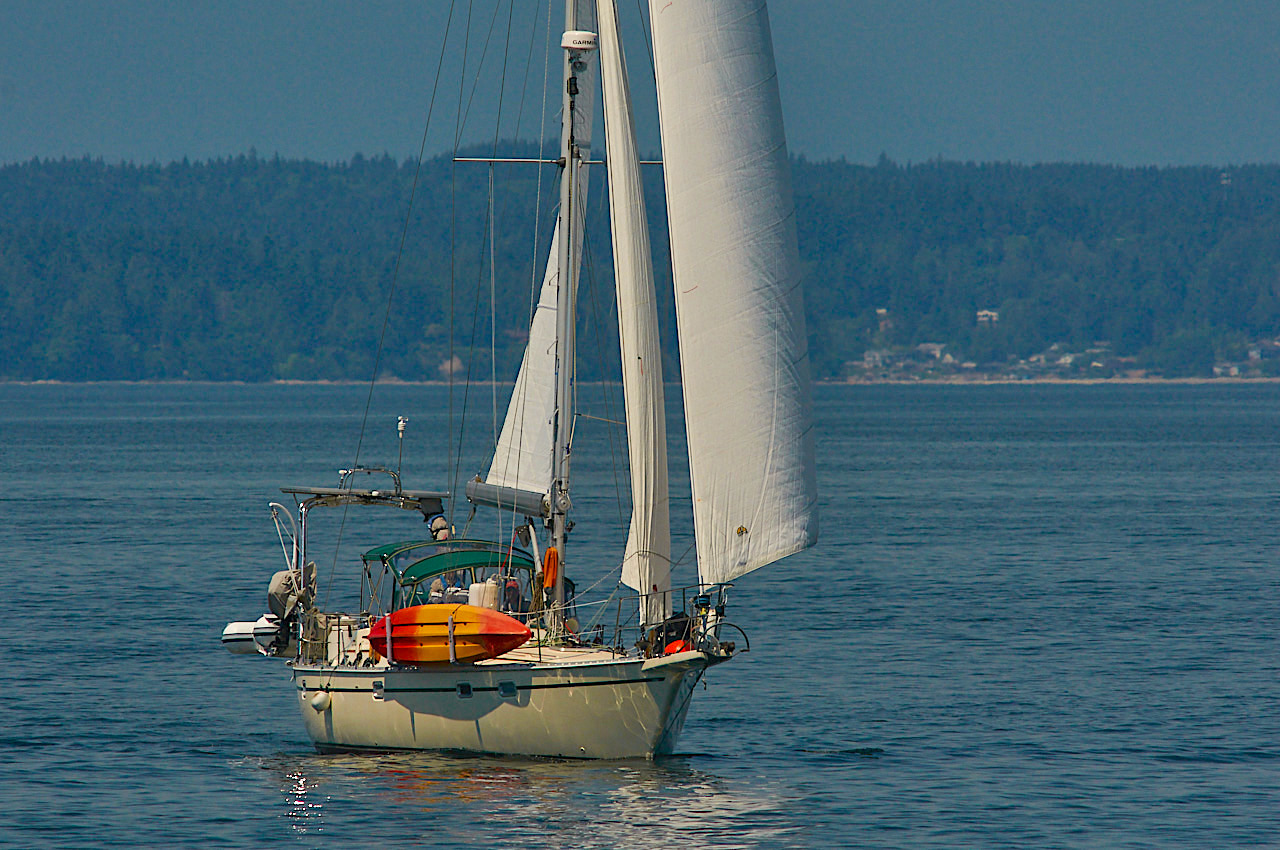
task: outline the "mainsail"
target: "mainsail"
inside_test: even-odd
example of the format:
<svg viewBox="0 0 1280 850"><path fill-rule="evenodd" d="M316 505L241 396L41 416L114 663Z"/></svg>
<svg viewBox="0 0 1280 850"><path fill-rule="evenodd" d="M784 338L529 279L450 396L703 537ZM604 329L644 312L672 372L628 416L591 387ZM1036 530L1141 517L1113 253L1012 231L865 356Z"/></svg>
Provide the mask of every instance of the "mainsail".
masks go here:
<svg viewBox="0 0 1280 850"><path fill-rule="evenodd" d="M818 528L809 372L790 172L767 11L763 0L650 0L675 290L699 573L703 584L722 583L814 544Z"/></svg>
<svg viewBox="0 0 1280 850"><path fill-rule="evenodd" d="M599 7L599 36L613 249L632 498L632 515L622 574L623 582L644 594L640 615L642 624L661 622L670 616L670 532L664 395L650 244L626 67L619 33L614 0L601 0Z"/></svg>
<svg viewBox="0 0 1280 850"><path fill-rule="evenodd" d="M526 491L546 493L551 477L553 431L552 426L555 404L556 322L558 276L555 260L559 251L560 225L556 223L547 266L530 326L529 338L488 474L485 483ZM580 191L585 192L587 180L584 168Z"/></svg>
<svg viewBox="0 0 1280 850"><path fill-rule="evenodd" d="M556 335L559 276L557 268L564 215L562 210L555 228L537 304L532 317L528 342L485 483L501 487L546 494L552 478L552 460L554 436L556 369L558 356ZM594 113L594 74L579 73L573 132L585 159L590 151ZM572 237L572 264L575 270L581 264L584 215L575 215ZM574 194L579 211L585 208L589 180L587 168L579 169ZM579 26L587 26L594 21L594 0L577 0ZM576 274L570 274L572 280L576 285Z"/></svg>

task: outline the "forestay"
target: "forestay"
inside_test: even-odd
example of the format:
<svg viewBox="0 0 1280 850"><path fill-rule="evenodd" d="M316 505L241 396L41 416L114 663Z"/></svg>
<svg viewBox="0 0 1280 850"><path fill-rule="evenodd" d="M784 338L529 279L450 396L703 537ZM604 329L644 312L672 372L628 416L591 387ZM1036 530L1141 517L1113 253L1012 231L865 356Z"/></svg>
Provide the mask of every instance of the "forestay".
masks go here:
<svg viewBox="0 0 1280 850"><path fill-rule="evenodd" d="M791 182L767 12L763 0L650 0L658 92L700 580L705 584L724 582L814 544L818 529L809 375Z"/></svg>
<svg viewBox="0 0 1280 850"><path fill-rule="evenodd" d="M608 186L631 483L632 515L622 574L623 582L645 594L640 613L642 624L661 622L671 614L669 504L664 395L650 244L627 75L614 0L601 0L599 7L599 38L608 169Z"/></svg>

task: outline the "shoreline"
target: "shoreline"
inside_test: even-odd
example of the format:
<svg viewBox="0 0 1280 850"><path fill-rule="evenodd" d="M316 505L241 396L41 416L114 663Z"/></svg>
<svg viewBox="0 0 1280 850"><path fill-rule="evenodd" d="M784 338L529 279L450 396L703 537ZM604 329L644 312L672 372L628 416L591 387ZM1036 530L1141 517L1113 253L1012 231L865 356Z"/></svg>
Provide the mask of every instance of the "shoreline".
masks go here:
<svg viewBox="0 0 1280 850"><path fill-rule="evenodd" d="M1180 377L1174 378L1142 377L1085 378L1043 377L1029 378L988 376L980 377L967 377L919 379L890 379L831 381L814 381L815 385L824 386L926 385L978 386L1001 385L1138 385L1269 384L1280 383L1280 377Z"/></svg>
<svg viewBox="0 0 1280 850"><path fill-rule="evenodd" d="M1027 385L1262 385L1280 383L1280 377L1181 377L1175 378L1141 377L1085 378L1044 377L1027 378L990 376L958 376L946 378L908 378L817 380L812 383L816 387L907 386L914 385L959 386ZM266 380L262 381L165 379L131 380L120 379L71 381L56 379L0 380L0 386L181 386L337 386L366 387L370 382L358 380ZM383 379L374 382L375 386L448 387L450 382L437 380L413 381L398 379ZM514 386L514 381L485 381L470 381L471 386ZM621 381L578 381L581 386L620 386ZM679 386L680 382L668 381L664 385ZM461 388L468 382L460 382L452 384Z"/></svg>

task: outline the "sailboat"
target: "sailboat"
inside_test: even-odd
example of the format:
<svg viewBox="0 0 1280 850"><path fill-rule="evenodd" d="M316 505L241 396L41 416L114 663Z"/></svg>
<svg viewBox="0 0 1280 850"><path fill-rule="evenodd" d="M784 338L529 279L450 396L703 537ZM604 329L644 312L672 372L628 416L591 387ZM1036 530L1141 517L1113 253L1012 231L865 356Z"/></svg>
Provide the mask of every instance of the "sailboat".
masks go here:
<svg viewBox="0 0 1280 850"><path fill-rule="evenodd" d="M287 658L305 728L319 751L441 750L511 755L586 758L649 758L674 751L697 684L709 668L733 659L746 635L727 619L728 590L735 579L815 544L818 528L809 375L789 165L767 11L763 0L651 0L650 9L699 577L693 588L672 588L664 397L652 265L628 79L614 0L565 0L559 215L525 354L489 470L465 485L467 500L513 517L520 544L453 537L439 517L449 493L404 489L397 470L365 468L343 470L338 487L290 487L298 512L273 504L288 564L271 582L271 612L254 622L229 624L222 638L229 649ZM578 562L570 545L575 303L583 233L582 219L597 59L600 65L632 504L620 580L636 592L590 629L579 620L569 570L606 572L614 566ZM317 507L392 507L430 519L436 536L378 545L361 558L363 609L359 614L319 610L309 532Z"/></svg>

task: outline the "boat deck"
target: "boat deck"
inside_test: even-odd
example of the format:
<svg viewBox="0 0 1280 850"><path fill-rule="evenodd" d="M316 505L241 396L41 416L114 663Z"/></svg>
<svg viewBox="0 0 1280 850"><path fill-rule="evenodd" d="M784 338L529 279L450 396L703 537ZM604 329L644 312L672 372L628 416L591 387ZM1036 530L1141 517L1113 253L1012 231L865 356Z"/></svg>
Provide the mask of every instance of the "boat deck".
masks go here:
<svg viewBox="0 0 1280 850"><path fill-rule="evenodd" d="M498 657L475 662L475 666L497 665L515 663L551 663L556 664L609 662L627 657L603 647L589 646L585 647L525 645L509 651Z"/></svg>

